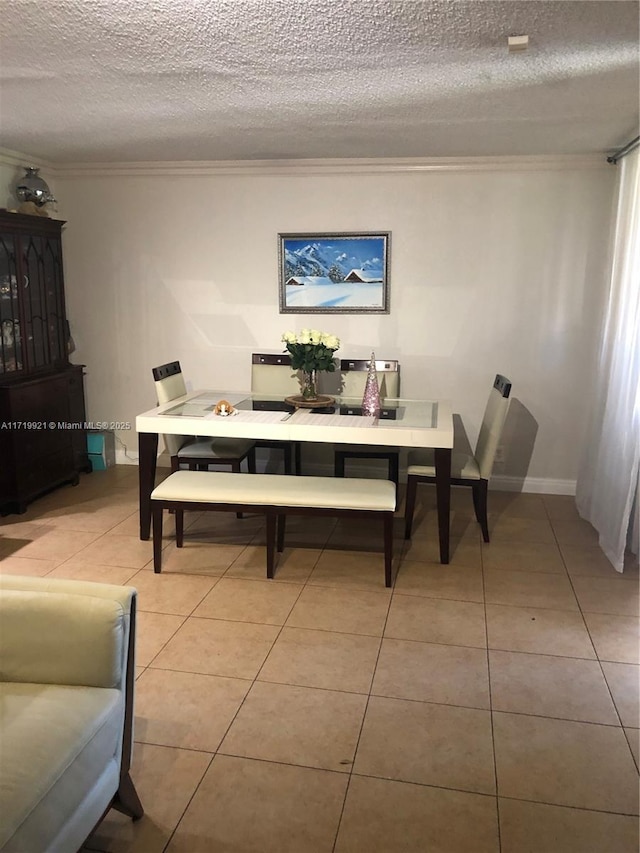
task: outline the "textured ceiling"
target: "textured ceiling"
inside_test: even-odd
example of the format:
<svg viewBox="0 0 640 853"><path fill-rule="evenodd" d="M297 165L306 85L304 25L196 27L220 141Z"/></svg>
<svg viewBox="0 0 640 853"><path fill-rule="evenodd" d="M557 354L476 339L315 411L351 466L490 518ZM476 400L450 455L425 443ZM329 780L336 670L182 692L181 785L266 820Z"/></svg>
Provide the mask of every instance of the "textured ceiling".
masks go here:
<svg viewBox="0 0 640 853"><path fill-rule="evenodd" d="M143 0L0 0L0 139L3 147L56 163L159 161L572 154L612 151L638 133L638 1L606 0L493 2L485 0ZM528 33L530 47L525 53L508 53L507 36Z"/></svg>

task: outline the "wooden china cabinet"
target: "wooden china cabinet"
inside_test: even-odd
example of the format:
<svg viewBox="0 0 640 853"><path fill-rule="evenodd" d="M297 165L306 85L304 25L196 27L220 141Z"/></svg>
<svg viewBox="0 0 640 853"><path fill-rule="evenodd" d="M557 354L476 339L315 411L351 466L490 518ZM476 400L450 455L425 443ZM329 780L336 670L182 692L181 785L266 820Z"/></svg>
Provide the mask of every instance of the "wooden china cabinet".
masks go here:
<svg viewBox="0 0 640 853"><path fill-rule="evenodd" d="M91 471L86 446L83 365L71 365L68 358L69 333L65 310L61 236L63 222L47 218L0 211L0 515L14 511L24 512L28 503L40 495L61 484L78 482L80 471Z"/></svg>

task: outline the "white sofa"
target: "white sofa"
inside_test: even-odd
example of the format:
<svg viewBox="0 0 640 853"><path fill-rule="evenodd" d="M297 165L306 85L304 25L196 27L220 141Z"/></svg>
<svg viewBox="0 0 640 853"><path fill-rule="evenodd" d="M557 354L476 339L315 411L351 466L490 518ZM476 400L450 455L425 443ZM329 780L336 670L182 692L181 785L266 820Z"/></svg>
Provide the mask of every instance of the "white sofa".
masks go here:
<svg viewBox="0 0 640 853"><path fill-rule="evenodd" d="M0 849L4 853L75 853L111 806L136 819L144 812L129 774L132 743L136 592L134 588L76 581L4 575L0 577Z"/></svg>

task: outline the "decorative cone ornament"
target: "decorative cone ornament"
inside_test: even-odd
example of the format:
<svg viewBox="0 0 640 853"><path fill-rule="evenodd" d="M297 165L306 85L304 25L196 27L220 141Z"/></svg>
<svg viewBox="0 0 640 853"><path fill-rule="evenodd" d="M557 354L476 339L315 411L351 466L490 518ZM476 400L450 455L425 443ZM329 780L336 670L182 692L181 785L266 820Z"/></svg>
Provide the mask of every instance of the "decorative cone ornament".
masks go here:
<svg viewBox="0 0 640 853"><path fill-rule="evenodd" d="M362 404L363 414L370 416L378 417L381 409L379 388L375 366L375 354L373 351L371 355Z"/></svg>

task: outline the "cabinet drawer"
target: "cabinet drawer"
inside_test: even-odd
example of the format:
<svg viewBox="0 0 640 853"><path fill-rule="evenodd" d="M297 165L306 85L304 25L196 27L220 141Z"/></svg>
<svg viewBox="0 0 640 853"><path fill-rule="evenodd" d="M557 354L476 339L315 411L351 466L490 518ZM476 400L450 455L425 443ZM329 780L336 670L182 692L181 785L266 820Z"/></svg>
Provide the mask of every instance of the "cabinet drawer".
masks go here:
<svg viewBox="0 0 640 853"><path fill-rule="evenodd" d="M13 443L15 452L18 457L18 465L25 463L32 465L38 463L39 459L66 448L71 448L72 440L70 430L30 429L22 429L13 432Z"/></svg>
<svg viewBox="0 0 640 853"><path fill-rule="evenodd" d="M69 449L64 449L48 455L37 460L36 464L30 463L26 459L24 464L17 466L16 475L17 488L27 501L30 496L38 494L64 481L74 479L76 475L73 456Z"/></svg>

